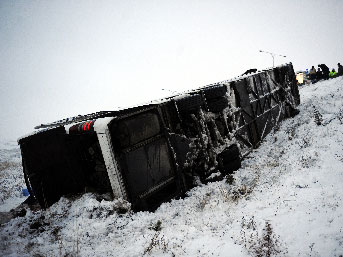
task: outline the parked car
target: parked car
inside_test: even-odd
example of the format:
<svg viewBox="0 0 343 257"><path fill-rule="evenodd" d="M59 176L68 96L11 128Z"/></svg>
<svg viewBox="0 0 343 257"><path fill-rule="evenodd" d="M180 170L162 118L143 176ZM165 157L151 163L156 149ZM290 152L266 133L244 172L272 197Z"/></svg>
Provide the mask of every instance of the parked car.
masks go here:
<svg viewBox="0 0 343 257"><path fill-rule="evenodd" d="M110 193L113 198L122 198L130 201L134 210L153 210L163 202L182 196L199 181L203 183L222 178L240 168L242 159L254 148L258 146L267 135L280 121L297 113L296 106L300 103L300 99L295 74L291 63L274 68L239 77L235 79L221 82L161 100L157 102L117 111L100 112L66 119L48 124L38 126L36 132L18 140L22 153L24 177L31 196L37 200L43 209L58 201L61 196L65 195L92 191L100 193Z"/></svg>

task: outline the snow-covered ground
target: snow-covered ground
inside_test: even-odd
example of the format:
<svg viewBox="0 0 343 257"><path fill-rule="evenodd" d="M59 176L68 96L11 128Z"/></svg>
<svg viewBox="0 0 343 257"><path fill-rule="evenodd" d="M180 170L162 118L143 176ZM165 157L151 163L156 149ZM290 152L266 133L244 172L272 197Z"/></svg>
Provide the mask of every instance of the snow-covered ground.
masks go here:
<svg viewBox="0 0 343 257"><path fill-rule="evenodd" d="M0 212L9 211L10 209L15 207L26 199L22 196L22 189L26 188L22 172L21 156L19 148L16 141L7 141L9 142L0 141Z"/></svg>
<svg viewBox="0 0 343 257"><path fill-rule="evenodd" d="M128 212L119 214L116 210L125 203L118 201L98 201L96 195L86 194L75 199L63 198L48 210L34 212L27 210L26 216L13 219L0 227L0 256L194 256L343 256L343 77L335 79L300 88L301 97L300 114L283 122L278 130L270 134L259 148L253 152L234 176L235 180L232 186L223 181L197 187L190 191L186 198L162 204L155 212ZM9 163L15 163L14 167L5 167L0 170L1 206L8 199L19 197L22 180L17 147L1 144L1 159L4 155ZM323 124L318 126L315 122L314 106L322 116Z"/></svg>

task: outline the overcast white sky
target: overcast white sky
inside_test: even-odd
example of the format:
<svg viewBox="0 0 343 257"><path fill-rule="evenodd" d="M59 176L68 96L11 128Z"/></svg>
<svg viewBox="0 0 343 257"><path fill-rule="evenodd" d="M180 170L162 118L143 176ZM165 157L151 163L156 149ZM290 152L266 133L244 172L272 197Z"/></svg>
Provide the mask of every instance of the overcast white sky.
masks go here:
<svg viewBox="0 0 343 257"><path fill-rule="evenodd" d="M276 57L276 65L292 61L296 70L304 69L324 62L331 68L337 68L337 62L343 63L343 1L290 1L250 1L188 0L92 1L30 1L0 0L0 139L14 139L33 130L35 125L67 117L136 104L171 94L163 90L182 91L234 77L251 68L263 69L272 66L272 57L266 54L259 53L259 49L286 55L288 58Z"/></svg>

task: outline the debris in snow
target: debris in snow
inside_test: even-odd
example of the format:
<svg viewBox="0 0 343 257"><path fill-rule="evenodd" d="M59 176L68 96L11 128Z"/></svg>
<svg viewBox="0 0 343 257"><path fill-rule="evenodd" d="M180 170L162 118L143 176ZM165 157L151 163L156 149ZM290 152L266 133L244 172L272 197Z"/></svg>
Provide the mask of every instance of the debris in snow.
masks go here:
<svg viewBox="0 0 343 257"><path fill-rule="evenodd" d="M323 120L322 117L322 116L319 112L315 107L314 105L313 107L314 111L314 115L315 123L318 125L322 125Z"/></svg>

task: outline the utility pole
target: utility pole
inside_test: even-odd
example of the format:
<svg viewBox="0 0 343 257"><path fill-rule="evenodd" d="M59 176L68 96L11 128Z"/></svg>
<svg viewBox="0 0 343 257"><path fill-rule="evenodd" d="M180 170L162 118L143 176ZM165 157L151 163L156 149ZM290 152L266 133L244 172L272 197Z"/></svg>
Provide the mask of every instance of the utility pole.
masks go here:
<svg viewBox="0 0 343 257"><path fill-rule="evenodd" d="M261 50L259 50L259 52L264 53L270 54L272 56L273 62L273 66L271 67L274 67L274 60L275 56L287 57L284 55L282 55L278 54L265 51Z"/></svg>

